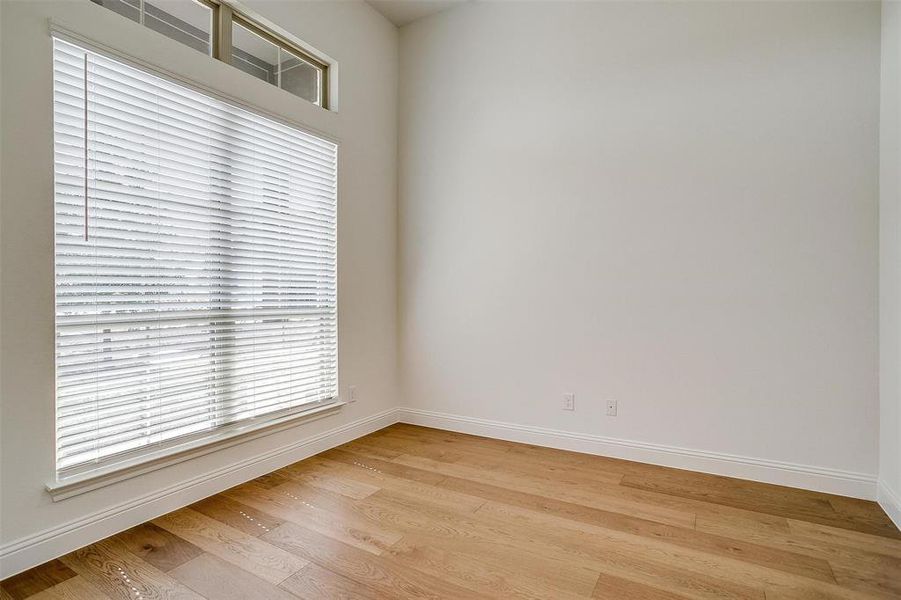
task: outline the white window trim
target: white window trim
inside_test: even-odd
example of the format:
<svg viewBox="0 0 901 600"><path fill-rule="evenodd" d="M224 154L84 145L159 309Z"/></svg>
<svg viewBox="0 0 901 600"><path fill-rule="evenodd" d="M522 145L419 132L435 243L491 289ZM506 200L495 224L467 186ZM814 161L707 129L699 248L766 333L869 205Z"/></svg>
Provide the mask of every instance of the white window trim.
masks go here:
<svg viewBox="0 0 901 600"><path fill-rule="evenodd" d="M62 500L95 490L258 438L263 437L303 424L336 414L347 403L336 401L294 412L277 419L267 419L259 423L241 422L220 429L196 439L179 443L133 457L58 479L45 486L54 502Z"/></svg>

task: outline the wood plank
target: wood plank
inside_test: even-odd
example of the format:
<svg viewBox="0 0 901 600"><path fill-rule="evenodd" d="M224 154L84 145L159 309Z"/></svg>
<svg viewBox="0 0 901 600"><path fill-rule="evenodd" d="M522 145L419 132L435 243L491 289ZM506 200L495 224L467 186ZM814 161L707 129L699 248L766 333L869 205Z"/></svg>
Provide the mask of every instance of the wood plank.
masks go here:
<svg viewBox="0 0 901 600"><path fill-rule="evenodd" d="M843 528L858 531L880 531L879 535L901 541L901 533L878 503L873 501L827 494L828 501L836 513L843 519L845 524Z"/></svg>
<svg viewBox="0 0 901 600"><path fill-rule="evenodd" d="M812 595L825 599L860 600L874 596L818 580L806 578L723 555L671 545L665 539L655 540L570 520L548 513L490 502L477 512L498 512L525 530L536 532L543 522L560 530L559 534L571 550L595 559L603 572L643 583L674 593L692 598L763 598L765 588L768 600L770 593Z"/></svg>
<svg viewBox="0 0 901 600"><path fill-rule="evenodd" d="M282 471L284 470L278 470L273 472L256 478L253 481L262 487L270 488L284 483L290 480L289 476Z"/></svg>
<svg viewBox="0 0 901 600"><path fill-rule="evenodd" d="M302 600L390 600L392 597L380 593L369 587L356 582L311 562L307 567L284 581L280 586Z"/></svg>
<svg viewBox="0 0 901 600"><path fill-rule="evenodd" d="M764 531L753 528L749 529L744 523L728 522L699 517L696 529L724 537L737 538L770 547L824 559L828 561L838 582L851 589L895 595L901 599L901 556L893 556L877 552L873 544L863 547L851 547L838 543L827 543L821 539L800 533Z"/></svg>
<svg viewBox="0 0 901 600"><path fill-rule="evenodd" d="M293 595L285 591L245 570L236 568L232 565L207 553L204 553L172 570L170 575L195 591L212 600L296 600Z"/></svg>
<svg viewBox="0 0 901 600"><path fill-rule="evenodd" d="M862 566L850 566L846 564L833 564L833 570L838 584L846 588L893 598L901 598L901 560L892 557L883 559L882 563L875 563Z"/></svg>
<svg viewBox="0 0 901 600"><path fill-rule="evenodd" d="M0 585L5 593L15 600L22 600L74 577L77 574L60 560L52 560L39 566L4 580Z"/></svg>
<svg viewBox="0 0 901 600"><path fill-rule="evenodd" d="M767 596L767 600L897 600L897 596L889 596L854 593L840 588L836 588L831 590L800 588L792 589L768 589L766 590Z"/></svg>
<svg viewBox="0 0 901 600"><path fill-rule="evenodd" d="M329 569L362 585L370 587L379 593L394 599L413 599L420 600L424 598L464 600L487 597L446 581L400 564L386 557L377 556L310 530L294 523L288 522L265 535L264 539L309 561Z"/></svg>
<svg viewBox="0 0 901 600"><path fill-rule="evenodd" d="M535 460L525 461L511 454L507 448L495 448L491 446L475 446L465 437L462 442L451 433L449 437L436 433L430 433L420 438L396 437L382 438L381 444L389 443L404 455L414 455L442 462L461 464L493 470L503 469L506 473L526 475L532 477L552 478L556 482L590 486L598 483L617 484L621 481L624 469L589 469L572 465L561 465L555 462Z"/></svg>
<svg viewBox="0 0 901 600"><path fill-rule="evenodd" d="M336 448L320 454L317 458L347 463L366 469L374 473L434 486L444 479L443 474L416 468L409 468L399 463L372 458L365 458L342 449ZM296 471L296 467L293 465L287 469Z"/></svg>
<svg viewBox="0 0 901 600"><path fill-rule="evenodd" d="M397 424L379 432L378 444L383 445L399 437L408 439L413 436L419 437L423 443L437 444L446 446L450 449L461 448L465 450L472 449L518 459L525 463L554 464L560 467L575 466L599 472L623 474L627 472L638 472L647 469L652 472L657 469L666 468L612 458L514 442L406 424ZM368 436L359 441L367 442Z"/></svg>
<svg viewBox="0 0 901 600"><path fill-rule="evenodd" d="M295 479L307 484L324 490L334 492L355 499L362 499L380 490L378 486L347 478L339 477L319 472L302 472L295 475Z"/></svg>
<svg viewBox="0 0 901 600"><path fill-rule="evenodd" d="M61 560L91 585L99 589L113 600L134 600L138 597L142 600L203 600L203 597L183 585L148 563L130 553L121 542L114 540L105 540L64 556Z"/></svg>
<svg viewBox="0 0 901 600"><path fill-rule="evenodd" d="M247 484L225 492L229 497L277 516L284 521L290 521L301 524L310 529L373 554L379 554L401 538L400 534L374 522L361 518L352 511L344 508L336 498L329 498L327 492L306 488L298 482L290 482L270 489L266 489Z"/></svg>
<svg viewBox="0 0 901 600"><path fill-rule="evenodd" d="M626 474L620 485L661 493L787 517L901 540L901 534L882 512L881 517L873 510L866 518L848 511L843 513L835 510L833 504L838 497L785 487L740 480L714 475L685 472L670 472L651 474ZM841 504L847 508L851 504Z"/></svg>
<svg viewBox="0 0 901 600"><path fill-rule="evenodd" d="M255 574L259 577L276 585L305 566L306 562L256 537L249 535L190 509L182 509L158 518L153 521L157 525L222 559Z"/></svg>
<svg viewBox="0 0 901 600"><path fill-rule="evenodd" d="M40 593L29 598L29 600L109 600L109 596L105 594L96 587L90 584L80 576L75 576Z"/></svg>
<svg viewBox="0 0 901 600"><path fill-rule="evenodd" d="M754 566L737 570L735 561L701 552L669 545L663 540L649 541L630 534L611 530L528 509L488 502L476 514L494 514L510 526L529 532L530 537L539 539L563 551L572 560L580 559L588 561L604 574L622 578L673 594L712 600L732 599L764 600L763 586L758 584L760 569ZM785 582L784 577L776 582Z"/></svg>
<svg viewBox="0 0 901 600"><path fill-rule="evenodd" d="M825 544L836 545L871 551L892 556L901 556L901 540L897 539L873 535L856 531L793 519L788 519L789 528L792 534L801 535L806 538L815 539Z"/></svg>
<svg viewBox="0 0 901 600"><path fill-rule="evenodd" d="M669 547L659 541L649 547L648 542L635 536L614 532L552 516L507 506L495 518L491 501L474 514L458 514L419 497L383 490L354 505L379 521L390 521L398 530L412 534L423 533L450 541L461 540L465 541L482 540L502 544L502 552L512 560L522 561L534 556L566 575L570 567L584 566L594 570L601 569L659 585L667 589L690 593L691 597L721 600L725 598L762 600L763 591L744 584L748 579L747 573L740 573L733 584L709 574L730 566L730 561L712 561L708 555ZM696 567L697 574L667 566L682 561ZM510 510L519 511L519 515L509 514ZM482 549L479 555L483 556L487 553Z"/></svg>
<svg viewBox="0 0 901 600"><path fill-rule="evenodd" d="M901 557L898 553L886 552L874 543L855 545L847 545L836 539L827 539L791 529L787 531L776 531L766 528L760 528L739 520L713 519L706 517L697 517L696 530L724 537L745 540L754 543L827 560L832 564L847 564L861 567L869 563L897 564L901 569ZM874 536L866 536L871 539L885 539Z"/></svg>
<svg viewBox="0 0 901 600"><path fill-rule="evenodd" d="M258 537L280 525L283 521L270 514L234 500L222 494L218 494L189 506L189 508L250 535Z"/></svg>
<svg viewBox="0 0 901 600"><path fill-rule="evenodd" d="M389 549L388 554L395 562L449 581L471 590L502 598L576 600L589 597L598 576L596 571L581 567L574 568L561 561L539 561L522 554L514 557L509 546L475 539L450 541L431 536L407 536Z"/></svg>
<svg viewBox="0 0 901 600"><path fill-rule="evenodd" d="M624 500L597 493L597 485L568 484L563 481L555 481L551 478L535 477L519 474L512 474L500 468L478 468L452 463L444 463L419 456L401 455L392 461L405 465L456 477L484 483L582 505L667 524L690 528L694 527L696 515L692 512L680 511L652 504L647 504L630 500Z"/></svg>
<svg viewBox="0 0 901 600"><path fill-rule="evenodd" d="M636 600L689 600L688 597L667 592L654 587L605 573L601 573L597 581L591 597L595 599L606 600L619 600L623 599Z"/></svg>
<svg viewBox="0 0 901 600"><path fill-rule="evenodd" d="M485 501L479 498L462 494L457 494L445 489L422 483L414 479L406 479L396 472L392 475L381 469L385 463L347 453L331 453L329 459L315 458L292 467L304 470L319 470L339 474L343 477L369 483L378 487L421 496L455 510L469 512L475 511ZM409 471L405 467L403 473ZM436 481L442 481L442 476Z"/></svg>
<svg viewBox="0 0 901 600"><path fill-rule="evenodd" d="M502 569L513 570L525 568L524 578L539 577L554 580L562 578L566 585L581 585L580 591L586 596L593 587L597 574L595 565L549 546L546 538L532 528L528 529L507 526L505 522L478 514L460 514L421 497L388 490L383 490L351 505L352 509L376 522L389 523L405 536L403 542L429 546L456 553L477 556L480 567L489 563ZM400 546L396 544L388 551L394 554Z"/></svg>
<svg viewBox="0 0 901 600"><path fill-rule="evenodd" d="M442 488L494 501L551 513L568 518L648 538L663 539L672 544L713 553L723 554L752 563L783 571L834 583L831 569L826 561L788 552L771 549L758 545L695 531L691 529L671 526L581 505L455 477L448 476L436 485Z"/></svg>
<svg viewBox="0 0 901 600"><path fill-rule="evenodd" d="M382 446L376 443L367 443L367 438L361 438L339 446L342 449L362 455L385 460L389 460L403 453L402 451L393 450L387 447Z"/></svg>
<svg viewBox="0 0 901 600"><path fill-rule="evenodd" d="M660 510L663 514L696 515L743 519L756 522L762 527L770 527L783 531L787 529L786 518L727 506L708 503L609 483L598 477L598 469L532 458L526 459L507 448L501 451L485 449L481 447L476 450L465 449L457 444L452 451L445 451L454 458L443 461L482 470L484 468L503 472L508 476L523 475L534 478L537 473L553 488L553 484L559 480L561 486L576 490L580 495L590 491L597 501L605 503L612 508L633 506L638 509ZM422 452L430 446L425 443L414 444L405 443L400 447L408 454L430 456L431 452ZM619 481L626 470L621 467L614 476L614 481ZM634 464L624 461L618 461L626 465ZM341 450L347 450L347 446L342 446ZM380 438L381 444L386 438ZM434 454L446 453L441 451Z"/></svg>
<svg viewBox="0 0 901 600"><path fill-rule="evenodd" d="M455 512L426 498L391 490L383 490L363 500L354 503L355 511L371 520L382 523L390 523L393 529L405 535L418 534L440 536L449 540L466 539L478 537L507 541L512 538L505 527L491 527L497 523L485 521L476 514L465 512Z"/></svg>
<svg viewBox="0 0 901 600"><path fill-rule="evenodd" d="M182 538L171 533L151 523L144 523L114 536L114 539L120 540L129 551L162 571L168 571L202 554L202 550Z"/></svg>

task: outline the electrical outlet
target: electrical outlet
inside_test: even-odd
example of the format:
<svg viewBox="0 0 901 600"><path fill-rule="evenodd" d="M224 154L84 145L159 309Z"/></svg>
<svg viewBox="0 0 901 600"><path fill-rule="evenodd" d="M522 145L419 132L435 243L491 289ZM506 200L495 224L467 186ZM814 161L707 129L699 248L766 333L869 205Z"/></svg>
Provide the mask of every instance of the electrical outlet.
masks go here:
<svg viewBox="0 0 901 600"><path fill-rule="evenodd" d="M563 410L574 411L574 405L575 395L571 393L568 393L563 395Z"/></svg>
<svg viewBox="0 0 901 600"><path fill-rule="evenodd" d="M617 401L614 399L608 399L606 403L606 414L609 416L617 416Z"/></svg>
<svg viewBox="0 0 901 600"><path fill-rule="evenodd" d="M357 390L356 386L349 386L348 389L348 401L349 403L353 403L357 401Z"/></svg>

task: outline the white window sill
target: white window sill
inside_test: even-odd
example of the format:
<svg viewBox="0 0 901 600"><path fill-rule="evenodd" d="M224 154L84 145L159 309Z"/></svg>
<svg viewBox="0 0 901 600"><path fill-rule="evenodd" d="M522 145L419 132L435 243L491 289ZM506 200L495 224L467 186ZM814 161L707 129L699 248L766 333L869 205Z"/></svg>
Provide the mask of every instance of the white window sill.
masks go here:
<svg viewBox="0 0 901 600"><path fill-rule="evenodd" d="M243 426L229 427L198 439L167 447L90 470L59 478L54 482L47 484L46 488L54 502L75 496L226 448L278 432L297 425L335 414L344 406L345 402L333 402L264 422Z"/></svg>

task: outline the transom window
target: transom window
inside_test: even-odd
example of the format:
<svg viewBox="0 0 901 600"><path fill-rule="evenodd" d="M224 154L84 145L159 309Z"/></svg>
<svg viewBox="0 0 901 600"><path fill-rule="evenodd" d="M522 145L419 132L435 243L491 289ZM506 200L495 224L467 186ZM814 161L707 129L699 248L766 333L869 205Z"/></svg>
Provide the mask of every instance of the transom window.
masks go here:
<svg viewBox="0 0 901 600"><path fill-rule="evenodd" d="M63 475L220 434L223 429L263 425L337 400L336 208L337 144L145 71L56 38L54 52L56 339L56 395L57 469Z"/></svg>
<svg viewBox="0 0 901 600"><path fill-rule="evenodd" d="M94 2L164 35L229 64L249 74L324 108L328 108L328 64L247 16L236 12L230 5L214 0L91 0Z"/></svg>

